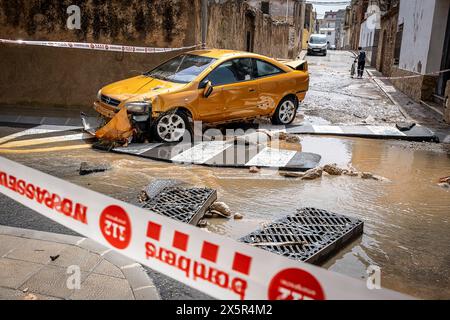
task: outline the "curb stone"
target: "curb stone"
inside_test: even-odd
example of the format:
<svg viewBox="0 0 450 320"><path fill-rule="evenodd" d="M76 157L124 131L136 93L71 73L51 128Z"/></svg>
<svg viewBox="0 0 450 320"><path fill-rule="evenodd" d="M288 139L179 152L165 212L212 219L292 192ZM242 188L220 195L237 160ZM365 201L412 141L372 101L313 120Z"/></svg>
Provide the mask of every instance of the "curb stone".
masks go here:
<svg viewBox="0 0 450 320"><path fill-rule="evenodd" d="M77 247L84 249L91 253L99 255L102 259L101 261L105 260L110 263L119 268L129 285L131 289L133 296L136 300L159 300L161 299L157 289L145 269L139 264L115 251L110 249L87 238L39 231L12 227L0 225L0 235L22 238L32 240L39 240Z"/></svg>

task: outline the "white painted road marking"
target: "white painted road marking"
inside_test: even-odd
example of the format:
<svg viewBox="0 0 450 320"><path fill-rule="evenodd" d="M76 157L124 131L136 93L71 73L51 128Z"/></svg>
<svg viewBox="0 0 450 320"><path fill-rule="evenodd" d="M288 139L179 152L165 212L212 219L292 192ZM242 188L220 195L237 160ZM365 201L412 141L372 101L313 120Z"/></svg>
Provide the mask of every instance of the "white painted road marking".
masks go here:
<svg viewBox="0 0 450 320"><path fill-rule="evenodd" d="M340 126L336 126L318 125L314 125L312 126L316 134L317 133L336 134L340 134L344 133L341 127Z"/></svg>
<svg viewBox="0 0 450 320"><path fill-rule="evenodd" d="M163 143L150 143L152 144L147 144L133 145L126 147L120 147L112 149L115 151L130 153L134 154L139 155L148 151L161 145Z"/></svg>
<svg viewBox="0 0 450 320"><path fill-rule="evenodd" d="M275 167L285 167L298 151L278 149L267 147L262 150L249 161L246 164L246 166L254 166Z"/></svg>
<svg viewBox="0 0 450 320"><path fill-rule="evenodd" d="M0 138L0 144L23 136L30 135L41 134L53 132L58 132L72 130L80 129L82 127L67 126L45 125L41 125L23 131L12 134L2 138Z"/></svg>
<svg viewBox="0 0 450 320"><path fill-rule="evenodd" d="M200 143L189 149L169 159L174 162L188 162L192 163L201 164L221 153L234 144L224 141L212 141Z"/></svg>
<svg viewBox="0 0 450 320"><path fill-rule="evenodd" d="M15 141L7 142L3 144L0 144L0 148L22 147L27 146L39 145L44 144L61 142L66 141L71 141L87 139L92 138L91 134L81 133L79 134L74 134L58 136L54 137L42 138L31 139Z"/></svg>

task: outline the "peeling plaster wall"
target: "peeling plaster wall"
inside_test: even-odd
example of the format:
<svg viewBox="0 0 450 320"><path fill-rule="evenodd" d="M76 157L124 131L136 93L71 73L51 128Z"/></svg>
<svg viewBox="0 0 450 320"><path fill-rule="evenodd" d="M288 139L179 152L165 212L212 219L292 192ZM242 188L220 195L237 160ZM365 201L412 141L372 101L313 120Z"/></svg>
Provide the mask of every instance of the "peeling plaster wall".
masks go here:
<svg viewBox="0 0 450 320"><path fill-rule="evenodd" d="M210 2L208 14L208 26L207 43L208 47L223 48L247 51L247 32L252 33L253 52L278 58L287 58L289 47L289 25L285 23L273 21L271 17L263 14L260 10L253 7L243 0L228 0L230 1Z"/></svg>
<svg viewBox="0 0 450 320"><path fill-rule="evenodd" d="M399 25L403 23L404 25L399 67L405 70L424 74L430 71L428 67L428 55L429 51L433 25L433 19L435 10L436 0L401 0L400 5L398 23Z"/></svg>
<svg viewBox="0 0 450 320"><path fill-rule="evenodd" d="M0 0L0 38L13 39L87 42L144 46L169 47L189 46L201 43L201 0L112 0L108 1L94 0ZM97 91L104 85L147 71L180 52L157 54L126 53L1 44L0 52L0 107L21 106L90 107L95 99ZM244 0L209 0L209 28L207 44L211 47L246 50L246 34L249 29L253 30L253 51L259 53L276 57L287 57L288 49L288 24L277 23L259 10L251 10ZM66 26L68 16L67 7L74 4L81 8L81 30L69 30Z"/></svg>

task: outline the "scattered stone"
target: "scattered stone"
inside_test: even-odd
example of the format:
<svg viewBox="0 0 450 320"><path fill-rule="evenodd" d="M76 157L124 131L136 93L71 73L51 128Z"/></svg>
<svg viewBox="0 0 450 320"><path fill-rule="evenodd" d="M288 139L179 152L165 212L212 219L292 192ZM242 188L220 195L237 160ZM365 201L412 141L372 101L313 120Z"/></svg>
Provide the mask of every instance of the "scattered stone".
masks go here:
<svg viewBox="0 0 450 320"><path fill-rule="evenodd" d="M29 290L28 286L26 289L25 287L22 291L23 293L27 293Z"/></svg>
<svg viewBox="0 0 450 320"><path fill-rule="evenodd" d="M99 172L103 172L108 170L111 168L109 164L107 163L93 164L89 164L86 162L82 162L80 165L79 171L79 175L86 175Z"/></svg>
<svg viewBox="0 0 450 320"><path fill-rule="evenodd" d="M212 216L212 218L230 218L231 214L230 216L227 216L227 215L216 210L210 210L210 212Z"/></svg>
<svg viewBox="0 0 450 320"><path fill-rule="evenodd" d="M259 173L260 171L260 169L258 168L259 167L253 166L249 168L249 172L252 173Z"/></svg>
<svg viewBox="0 0 450 320"><path fill-rule="evenodd" d="M234 215L234 219L236 220L240 220L243 219L243 215L239 213L235 213Z"/></svg>
<svg viewBox="0 0 450 320"><path fill-rule="evenodd" d="M375 120L373 116L369 115L366 119L361 122L368 124L372 124L375 123Z"/></svg>
<svg viewBox="0 0 450 320"><path fill-rule="evenodd" d="M303 172L287 171L279 171L279 174L282 176L290 178L300 178L304 176L304 174Z"/></svg>
<svg viewBox="0 0 450 320"><path fill-rule="evenodd" d="M147 194L144 190L141 190L141 191L138 196L138 201L142 203L146 202L150 199Z"/></svg>
<svg viewBox="0 0 450 320"><path fill-rule="evenodd" d="M360 175L361 178L364 179L369 179L379 181L389 181L389 180L383 177L376 175L373 174L369 172L361 172Z"/></svg>
<svg viewBox="0 0 450 320"><path fill-rule="evenodd" d="M60 255L56 255L54 256L50 256L51 261L54 261L60 257Z"/></svg>
<svg viewBox="0 0 450 320"><path fill-rule="evenodd" d="M439 179L439 183L446 183L450 184L450 176L446 176L448 177L443 177Z"/></svg>
<svg viewBox="0 0 450 320"><path fill-rule="evenodd" d="M279 132L277 135L277 137L279 140L283 140L289 143L298 143L301 141L299 137L299 136L296 135L283 132Z"/></svg>
<svg viewBox="0 0 450 320"><path fill-rule="evenodd" d="M31 293L28 293L28 294L24 296L23 300L38 300L38 297L35 295Z"/></svg>
<svg viewBox="0 0 450 320"><path fill-rule="evenodd" d="M411 122L400 122L395 124L398 130L403 131L408 131L412 129L416 124L417 123Z"/></svg>
<svg viewBox="0 0 450 320"><path fill-rule="evenodd" d="M347 176L351 176L354 177L359 175L360 174L356 171L351 169L344 169L342 173Z"/></svg>
<svg viewBox="0 0 450 320"><path fill-rule="evenodd" d="M323 172L322 168L320 167L316 168L314 168L309 170L305 172L303 177L300 179L305 180L313 180L318 178L322 176Z"/></svg>
<svg viewBox="0 0 450 320"><path fill-rule="evenodd" d="M205 212L205 213L203 217L204 218L212 218L213 216L213 214L209 211Z"/></svg>
<svg viewBox="0 0 450 320"><path fill-rule="evenodd" d="M215 202L209 207L210 211L217 211L223 215L229 217L232 215L231 209L228 206L228 205L223 202Z"/></svg>
<svg viewBox="0 0 450 320"><path fill-rule="evenodd" d="M206 228L208 226L208 222L205 220L203 219L199 221L197 226L201 228Z"/></svg>
<svg viewBox="0 0 450 320"><path fill-rule="evenodd" d="M336 175L334 176L342 175L342 174L344 170L336 166L338 165L334 164L328 164L323 167L323 171L331 175Z"/></svg>
<svg viewBox="0 0 450 320"><path fill-rule="evenodd" d="M450 183L440 183L437 185L443 188L450 188Z"/></svg>

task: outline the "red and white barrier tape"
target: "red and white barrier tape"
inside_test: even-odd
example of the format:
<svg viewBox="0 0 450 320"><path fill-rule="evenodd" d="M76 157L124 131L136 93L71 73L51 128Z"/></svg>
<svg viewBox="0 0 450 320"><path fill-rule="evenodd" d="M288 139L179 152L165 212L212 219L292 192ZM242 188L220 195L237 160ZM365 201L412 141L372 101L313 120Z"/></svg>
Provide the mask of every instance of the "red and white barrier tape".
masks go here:
<svg viewBox="0 0 450 320"><path fill-rule="evenodd" d="M191 46L174 48L141 47L135 46L129 46L109 44L88 43L70 42L41 41L18 40L0 39L0 43L11 44L27 45L38 46L55 47L62 48L70 48L91 50L108 51L118 52L137 53L160 53L183 50L193 49L202 45L200 44Z"/></svg>
<svg viewBox="0 0 450 320"><path fill-rule="evenodd" d="M0 192L33 210L77 232L119 252L138 262L216 298L223 299L291 299L295 300L324 299L409 299L405 295L385 289L369 290L364 282L308 264L295 261L233 240L222 236L206 232L193 226L185 224L73 184L4 158L0 157Z"/></svg>

